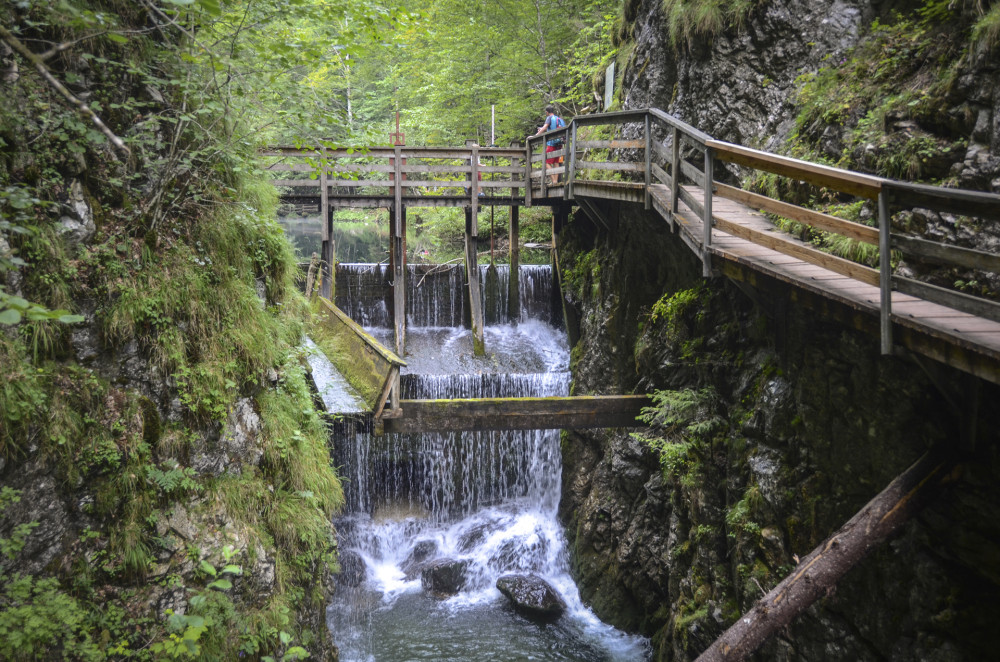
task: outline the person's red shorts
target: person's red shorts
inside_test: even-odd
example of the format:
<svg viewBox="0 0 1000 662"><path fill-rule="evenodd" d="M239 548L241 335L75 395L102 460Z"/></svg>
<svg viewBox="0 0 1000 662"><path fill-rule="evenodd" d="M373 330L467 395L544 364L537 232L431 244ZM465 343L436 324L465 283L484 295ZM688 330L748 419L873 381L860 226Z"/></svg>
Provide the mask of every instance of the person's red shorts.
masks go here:
<svg viewBox="0 0 1000 662"><path fill-rule="evenodd" d="M558 165L560 161L559 157L554 158L546 159L546 164L551 166L552 165ZM547 153L563 149L560 146L546 145L546 153Z"/></svg>

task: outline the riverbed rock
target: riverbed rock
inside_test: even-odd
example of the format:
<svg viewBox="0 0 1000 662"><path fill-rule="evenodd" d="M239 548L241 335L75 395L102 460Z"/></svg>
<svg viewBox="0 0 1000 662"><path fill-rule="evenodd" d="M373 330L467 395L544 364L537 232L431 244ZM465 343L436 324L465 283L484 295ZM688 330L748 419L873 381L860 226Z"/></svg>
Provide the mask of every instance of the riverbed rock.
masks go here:
<svg viewBox="0 0 1000 662"><path fill-rule="evenodd" d="M428 539L419 541L414 546L407 558L400 567L406 581L410 581L420 574L428 561L438 550L438 545L436 541Z"/></svg>
<svg viewBox="0 0 1000 662"><path fill-rule="evenodd" d="M425 566L421 572L421 584L424 590L439 598L445 598L456 594L463 589L467 581L467 570L470 562L466 560L458 560L451 558L437 559Z"/></svg>
<svg viewBox="0 0 1000 662"><path fill-rule="evenodd" d="M566 603L549 583L537 575L517 574L500 576L496 583L497 589L510 600L516 610L523 615L532 619L545 621L556 619L564 613L567 607Z"/></svg>

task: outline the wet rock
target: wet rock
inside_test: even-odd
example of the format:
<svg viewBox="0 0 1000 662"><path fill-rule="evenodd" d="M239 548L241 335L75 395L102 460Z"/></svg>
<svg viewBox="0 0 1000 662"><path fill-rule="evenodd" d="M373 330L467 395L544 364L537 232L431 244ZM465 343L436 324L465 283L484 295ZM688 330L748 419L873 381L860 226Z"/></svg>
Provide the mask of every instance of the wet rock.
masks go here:
<svg viewBox="0 0 1000 662"><path fill-rule="evenodd" d="M501 524L499 520L491 520L473 527L461 535L458 542L458 547L459 551L465 553L482 544L485 539L492 533L500 529Z"/></svg>
<svg viewBox="0 0 1000 662"><path fill-rule="evenodd" d="M556 619L566 611L566 603L550 584L536 575L525 575L517 574L501 576L496 583L497 589L510 600L516 610L526 617L543 621Z"/></svg>
<svg viewBox="0 0 1000 662"><path fill-rule="evenodd" d="M364 560L358 552L349 550L339 552L340 575L339 576L340 583L350 587L356 587L365 581L366 573L366 565Z"/></svg>
<svg viewBox="0 0 1000 662"><path fill-rule="evenodd" d="M466 584L467 580L466 572L470 561L447 558L433 561L424 567L421 573L421 584L424 590L439 598L445 598L456 594L462 590Z"/></svg>
<svg viewBox="0 0 1000 662"><path fill-rule="evenodd" d="M426 563L437 551L438 547L436 540L419 540L414 546L407 558L400 567L406 580L410 581L420 574Z"/></svg>
<svg viewBox="0 0 1000 662"><path fill-rule="evenodd" d="M526 571L539 570L544 564L548 554L548 544L543 531L537 529L527 536L517 536L504 541L491 556L488 566L499 572Z"/></svg>
<svg viewBox="0 0 1000 662"><path fill-rule="evenodd" d="M97 230L93 217L93 213L85 198L82 185L78 180L71 180L69 194L63 205L65 213L59 220L60 232L72 246L76 246L89 240Z"/></svg>
<svg viewBox="0 0 1000 662"><path fill-rule="evenodd" d="M226 473L240 475L243 466L257 466L263 455L263 449L259 438L262 425L259 415L254 409L252 400L244 398L239 400L231 411L218 441L206 443L192 459L192 466L198 473L216 476Z"/></svg>

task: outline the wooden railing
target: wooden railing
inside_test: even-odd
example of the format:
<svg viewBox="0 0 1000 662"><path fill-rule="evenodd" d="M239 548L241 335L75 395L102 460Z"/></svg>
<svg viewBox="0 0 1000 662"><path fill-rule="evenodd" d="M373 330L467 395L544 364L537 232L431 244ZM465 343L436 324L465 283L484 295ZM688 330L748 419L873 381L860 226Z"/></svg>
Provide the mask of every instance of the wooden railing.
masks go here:
<svg viewBox="0 0 1000 662"><path fill-rule="evenodd" d="M670 190L668 216L677 212L681 201L702 221L702 235L692 247L700 253L705 277L712 275L713 228L881 288L881 352L892 353L891 296L892 289L987 319L1000 321L1000 303L893 274L891 267L891 250L946 266L1000 273L1000 255L900 234L891 230L891 210L919 208L989 219L1000 219L1000 195L900 182L769 153L718 140L657 109L577 117L564 129L527 139L529 204L532 196L549 197L549 177L555 173L563 178L561 196L574 200L583 185L640 186L645 207L650 208L650 185L662 184ZM716 162L730 163L745 169L763 171L877 203L877 228L857 223L724 184L715 179ZM716 196L877 247L880 267L876 270L776 234L731 222L713 213L713 200ZM559 134L565 134L563 149L545 155L543 143ZM554 169L545 165L545 158L563 157L563 163ZM587 134L604 134L595 140ZM699 196L688 185L701 189Z"/></svg>
<svg viewBox="0 0 1000 662"><path fill-rule="evenodd" d="M905 183L777 155L718 140L656 108L576 117L563 129L528 138L524 148L431 148L402 146L328 150L276 148L263 153L278 160L269 166L272 171L319 172L317 179L276 180L275 185L320 187L325 213L329 195L345 206L357 205L359 198L400 209L405 204L425 206L466 204L472 208L472 238L476 238L475 213L482 196L511 204L553 204L559 200L584 202L586 196L618 192L620 198L640 200L648 210L653 206L653 188L664 186L670 208L662 211L672 225L682 202L701 222L701 237L682 237L701 258L704 276L712 276L713 232L718 230L880 288L881 346L883 353L892 352L892 289L991 320L1000 321L1000 302L892 274L891 251L952 267L1000 273L1000 255L904 235L891 230L892 209L919 208L989 219L1000 219L1000 195ZM718 182L714 172L719 161L750 171L762 171L877 203L877 227L864 225ZM876 269L842 258L777 233L733 222L712 212L715 196L876 247L880 268ZM545 142L561 137L563 146L546 154ZM561 157L562 161L553 168L545 160ZM551 184L553 174L562 181Z"/></svg>
<svg viewBox="0 0 1000 662"><path fill-rule="evenodd" d="M481 191L485 197L494 197L501 192L512 197L522 197L525 185L524 149L520 147L508 148L485 147L445 148L396 146L322 150L281 147L267 149L262 155L274 161L265 167L272 172L295 172L308 174L308 178L272 180L275 185L296 188L324 188L332 197L422 198L421 204L432 205L435 197L469 197Z"/></svg>

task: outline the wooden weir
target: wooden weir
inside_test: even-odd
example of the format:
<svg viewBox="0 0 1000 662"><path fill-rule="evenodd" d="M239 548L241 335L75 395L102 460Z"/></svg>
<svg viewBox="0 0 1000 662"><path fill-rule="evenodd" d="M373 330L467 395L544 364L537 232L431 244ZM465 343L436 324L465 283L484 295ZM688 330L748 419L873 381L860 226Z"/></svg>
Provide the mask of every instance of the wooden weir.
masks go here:
<svg viewBox="0 0 1000 662"><path fill-rule="evenodd" d="M776 230L765 215L779 216L876 247L880 256L894 251L942 264L993 272L1000 272L1000 255L899 234L891 228L892 211L916 207L981 218L1000 219L1000 195L904 183L802 161L720 141L655 108L577 117L564 129L529 138L523 147L376 147L328 149L271 148L263 152L272 171L316 178L274 179L286 199L316 201L324 215L324 269L332 263L332 210L341 207L386 207L392 212L394 309L397 357L405 355L405 211L407 207L450 206L466 208L465 257L476 353L485 352L477 270L478 209L493 206L510 206L512 261L517 262L518 207L537 205L554 207L554 231L572 204L602 223L593 199L633 203L656 212L701 260L705 277L723 276L754 284L765 278L795 292L795 299L878 336L882 354L921 355L989 381L1000 383L1000 303L893 274L890 259L881 260L878 269L840 258ZM873 228L717 182L721 162L737 167L741 174L757 169L876 203L879 224ZM563 147L546 155L543 144L557 134L564 138ZM557 262L556 237L553 233L553 264ZM563 158L554 168L545 161Z"/></svg>

